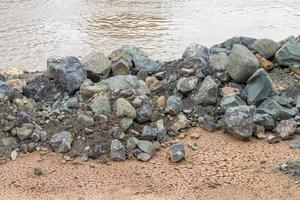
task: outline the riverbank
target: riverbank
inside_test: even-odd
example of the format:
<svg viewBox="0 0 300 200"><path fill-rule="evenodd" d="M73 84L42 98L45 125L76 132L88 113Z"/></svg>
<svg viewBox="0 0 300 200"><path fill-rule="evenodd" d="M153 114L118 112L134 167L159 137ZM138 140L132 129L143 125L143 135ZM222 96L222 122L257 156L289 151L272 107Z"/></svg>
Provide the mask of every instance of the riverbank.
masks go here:
<svg viewBox="0 0 300 200"><path fill-rule="evenodd" d="M192 199L208 199L223 200L227 199L238 200L253 200L257 199L268 200L279 200L283 199L294 200L299 197L299 186L291 179L274 168L278 161L284 161L288 158L299 161L299 152L289 148L289 141L285 141L275 144L268 144L263 141L255 140L246 143L235 139L226 134L219 132L211 133L198 129L191 129L187 134L200 133L200 138L196 141L200 144L198 150L187 149L186 156L186 161L178 164L172 164L167 161L168 149L163 149L149 162L130 161L105 163L97 161L81 162L78 158L66 163L62 157L50 152L46 153L38 152L22 156L15 161L0 165L2 185L0 192L3 200L14 199L66 199L95 199L112 200L116 199L127 200L155 199L159 200ZM34 174L34 168L43 168L43 173L40 177ZM186 143L190 140L188 135L182 142Z"/></svg>
<svg viewBox="0 0 300 200"><path fill-rule="evenodd" d="M246 37L235 37L209 48L199 44L192 44L187 47L180 59L167 62L156 61L147 56L142 50L134 46L124 46L107 56L100 52L93 52L81 60L75 57L51 58L47 61L47 71L35 74L25 73L19 70L2 70L0 86L0 153L2 162L15 161L22 155L34 152L45 154L52 150L62 156L65 162L71 162L77 158L82 164L92 159L104 163L115 161L137 160L149 163L156 157L160 150L166 151L165 163L185 163L190 159L187 152L201 150L201 131L188 132L197 126L209 132L222 131L239 141L241 145L251 145L259 142L259 145L273 146L289 143L285 148L292 148L287 152L300 150L300 141L297 137L300 132L300 42L299 38L291 37L279 42L268 39L258 39ZM280 165L280 169L298 177L298 163ZM187 138L187 142L181 142L183 138ZM287 156L285 162L293 158ZM276 162L272 161L274 170ZM37 174L42 173L37 168ZM233 150L239 152L238 148Z"/></svg>

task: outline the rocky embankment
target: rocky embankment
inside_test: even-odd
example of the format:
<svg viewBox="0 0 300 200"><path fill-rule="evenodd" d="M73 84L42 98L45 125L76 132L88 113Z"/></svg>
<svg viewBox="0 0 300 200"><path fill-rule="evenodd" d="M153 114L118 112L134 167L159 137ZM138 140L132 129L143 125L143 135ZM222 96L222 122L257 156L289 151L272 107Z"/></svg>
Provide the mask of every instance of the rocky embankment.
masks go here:
<svg viewBox="0 0 300 200"><path fill-rule="evenodd" d="M109 158L116 161L121 161L127 159L150 160L160 148L169 148L170 160L175 163L184 159L186 147L175 138L185 137L184 129L199 126L208 131L223 130L234 137L244 141L252 138L265 139L269 144L292 138L294 134L300 133L299 125L300 119L299 111L300 107L300 38L291 37L279 42L268 39L258 39L243 37L235 37L209 48L198 44L193 44L186 48L181 59L163 63L151 59L136 46L124 46L107 56L100 52L92 53L82 60L72 57L47 60L47 72L36 74L27 74L20 71L2 70L0 86L0 155L4 158L16 159L18 155L30 152L52 150L63 155L66 160L79 156L82 161L90 159ZM197 149L197 141L192 139L200 136L193 134L187 148ZM291 148L300 148L300 142L296 140L291 143Z"/></svg>

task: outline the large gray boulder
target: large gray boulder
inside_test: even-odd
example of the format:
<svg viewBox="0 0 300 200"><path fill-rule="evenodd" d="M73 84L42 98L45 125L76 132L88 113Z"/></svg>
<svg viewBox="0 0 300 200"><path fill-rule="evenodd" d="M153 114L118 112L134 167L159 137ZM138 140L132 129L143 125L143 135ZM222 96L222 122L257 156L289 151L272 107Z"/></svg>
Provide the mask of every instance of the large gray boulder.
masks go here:
<svg viewBox="0 0 300 200"><path fill-rule="evenodd" d="M55 152L60 153L66 153L70 151L72 146L73 138L72 134L71 133L67 131L62 131L64 132L60 132L53 135L49 142L51 147L52 147Z"/></svg>
<svg viewBox="0 0 300 200"><path fill-rule="evenodd" d="M231 107L229 108L225 111L224 120L224 130L230 134L231 135L239 139L244 140L249 140L253 133L254 128L253 117L255 113L255 111L252 107L246 106L239 106L235 107Z"/></svg>
<svg viewBox="0 0 300 200"><path fill-rule="evenodd" d="M213 79L211 76L207 76L201 84L199 88L194 90L194 92L191 96L191 100L197 105L199 105L199 104L203 106L213 105L217 102L218 94L218 85Z"/></svg>
<svg viewBox="0 0 300 200"><path fill-rule="evenodd" d="M88 78L92 80L97 81L101 78L102 79L104 79L108 77L111 70L111 61L101 52L93 52L89 54L83 59L84 68L86 69L86 70L88 74Z"/></svg>
<svg viewBox="0 0 300 200"><path fill-rule="evenodd" d="M55 79L60 82L61 86L70 94L74 93L77 89L79 89L82 84L87 77L87 73L84 69L84 67L82 63L77 59L79 58L71 57L64 57L66 58L57 59L51 58L47 60L47 73L49 77Z"/></svg>
<svg viewBox="0 0 300 200"><path fill-rule="evenodd" d="M232 79L236 82L241 83L246 82L251 75L256 71L259 66L259 62L252 52L244 46L242 45L238 44L234 45L230 55L229 54L228 61L225 67L228 73Z"/></svg>
<svg viewBox="0 0 300 200"><path fill-rule="evenodd" d="M256 40L252 45L252 48L256 50L260 55L267 59L273 57L276 52L280 47L279 43L276 42L270 39L258 39L260 40Z"/></svg>
<svg viewBox="0 0 300 200"><path fill-rule="evenodd" d="M257 109L257 113L264 114L268 114L272 116L274 118L272 119L278 120L289 119L293 117L297 114L297 109L295 108L288 108L284 107L274 100L272 99L267 99L259 105Z"/></svg>
<svg viewBox="0 0 300 200"><path fill-rule="evenodd" d="M293 41L287 43L276 52L275 56L276 60L280 65L285 66L290 66L290 67L294 65L300 64L300 43L295 41Z"/></svg>
<svg viewBox="0 0 300 200"><path fill-rule="evenodd" d="M248 95L247 97L248 104L256 104L266 99L269 97L274 89L273 88L273 83L267 72L262 68L259 68L248 80L245 89Z"/></svg>

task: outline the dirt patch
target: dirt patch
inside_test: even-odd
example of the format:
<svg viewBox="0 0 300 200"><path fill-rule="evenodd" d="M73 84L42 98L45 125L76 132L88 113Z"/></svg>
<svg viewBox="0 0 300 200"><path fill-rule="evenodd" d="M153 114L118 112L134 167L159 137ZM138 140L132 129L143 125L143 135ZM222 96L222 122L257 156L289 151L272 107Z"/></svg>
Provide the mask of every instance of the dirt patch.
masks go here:
<svg viewBox="0 0 300 200"><path fill-rule="evenodd" d="M217 200L234 199L253 200L260 199L277 200L282 199L297 200L300 194L300 190L293 179L276 170L276 166L278 162L290 160L300 160L300 155L298 150L289 149L289 141L282 141L277 144L269 144L265 141L253 139L249 142L243 142L235 139L221 132L209 133L199 129L191 129L186 133L187 137L182 141L187 144L190 140L189 135L195 132L200 133L200 137L197 141L199 147L196 151L186 148L186 160L178 164L171 164L167 159L168 149L163 149L155 155L151 161L146 163L132 160L121 162L112 162L105 164L96 160L83 163L76 160L65 163L58 155L53 153L37 152L20 157L15 161L10 161L0 166L0 176L1 184L0 191L1 199L76 199L127 199L159 199L163 200L176 199L213 199ZM40 167L45 171L42 176L34 175L34 167Z"/></svg>

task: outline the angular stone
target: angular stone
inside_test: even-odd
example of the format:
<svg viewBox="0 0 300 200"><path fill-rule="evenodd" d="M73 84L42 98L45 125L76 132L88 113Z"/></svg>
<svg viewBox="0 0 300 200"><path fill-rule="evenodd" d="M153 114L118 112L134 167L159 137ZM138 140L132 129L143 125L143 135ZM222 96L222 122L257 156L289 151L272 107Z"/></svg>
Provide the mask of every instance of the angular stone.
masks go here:
<svg viewBox="0 0 300 200"><path fill-rule="evenodd" d="M236 95L240 94L240 90L238 88L232 87L223 87L221 90L222 97L223 96L232 95Z"/></svg>
<svg viewBox="0 0 300 200"><path fill-rule="evenodd" d="M101 155L105 153L105 151L103 147L101 146L103 145L98 144L94 144L96 145L91 146L89 151L89 155L88 156L94 159L96 159L101 156Z"/></svg>
<svg viewBox="0 0 300 200"><path fill-rule="evenodd" d="M154 107L151 99L148 97L144 95L142 96L138 96L137 99L138 97L141 101L141 105L136 110L136 120L140 123L144 123L150 120L153 112Z"/></svg>
<svg viewBox="0 0 300 200"><path fill-rule="evenodd" d="M147 125L145 126L144 127L142 131L141 139L144 140L153 141L157 139L158 133L158 129L156 128L151 127Z"/></svg>
<svg viewBox="0 0 300 200"><path fill-rule="evenodd" d="M300 43L298 42L289 42L286 44L277 51L275 55L276 61L277 61L279 65L286 66L290 66L290 67L294 65L300 64Z"/></svg>
<svg viewBox="0 0 300 200"><path fill-rule="evenodd" d="M180 97L176 96L173 95L173 96L168 97L166 105L166 111L172 115L176 115L182 111L183 109L183 104Z"/></svg>
<svg viewBox="0 0 300 200"><path fill-rule="evenodd" d="M270 39L260 39L258 40L257 40L253 43L252 48L256 50L259 54L267 59L273 57L276 52L280 47L279 43L276 42Z"/></svg>
<svg viewBox="0 0 300 200"><path fill-rule="evenodd" d="M253 117L254 113L253 108L252 108L248 106L236 106L238 107L233 107L229 108L225 111L224 120L224 130L233 136L239 139L244 140L249 140L253 133L254 128Z"/></svg>
<svg viewBox="0 0 300 200"><path fill-rule="evenodd" d="M242 45L236 44L233 48L228 58L228 61L225 67L228 73L235 82L242 83L247 81L250 76L256 71L259 66L259 63L257 59L249 49Z"/></svg>
<svg viewBox="0 0 300 200"><path fill-rule="evenodd" d="M80 114L77 118L77 121L78 125L84 128L88 128L94 126L95 123L93 118L89 116L81 114L81 116Z"/></svg>
<svg viewBox="0 0 300 200"><path fill-rule="evenodd" d="M51 58L47 60L47 72L49 77L58 80L63 88L70 94L74 93L77 89L79 89L82 84L87 77L87 73L84 69L84 67L80 61L77 58L73 57L66 57L61 59L57 59Z"/></svg>
<svg viewBox="0 0 300 200"><path fill-rule="evenodd" d="M171 162L174 162L175 163L180 161L184 159L185 155L185 148L183 143L176 143L178 144L173 144L170 148L169 153Z"/></svg>
<svg viewBox="0 0 300 200"><path fill-rule="evenodd" d="M17 135L20 140L24 140L30 137L33 132L34 126L35 125L30 126L26 126L25 123L21 128L17 128Z"/></svg>
<svg viewBox="0 0 300 200"><path fill-rule="evenodd" d="M298 65L294 65L291 67L291 71L292 70L294 74L299 75L300 75L300 64Z"/></svg>
<svg viewBox="0 0 300 200"><path fill-rule="evenodd" d="M151 76L149 78L148 76L145 80L146 83L151 92L159 92L163 91L164 87L164 83L165 85L164 81L160 81L156 78Z"/></svg>
<svg viewBox="0 0 300 200"><path fill-rule="evenodd" d="M217 71L224 71L225 69L225 67L228 61L228 57L225 52L221 52L217 54L210 55L210 65Z"/></svg>
<svg viewBox="0 0 300 200"><path fill-rule="evenodd" d="M196 87L198 82L198 78L196 77L183 77L179 79L176 86L178 91L184 92L188 92L192 90Z"/></svg>
<svg viewBox="0 0 300 200"><path fill-rule="evenodd" d="M280 137L280 138L284 139L288 139L290 136L294 135L297 129L297 122L293 119L289 119L291 120L283 120L277 125L276 129L276 133L278 133Z"/></svg>
<svg viewBox="0 0 300 200"><path fill-rule="evenodd" d="M290 148L295 149L300 149L300 140L294 140L290 142Z"/></svg>
<svg viewBox="0 0 300 200"><path fill-rule="evenodd" d="M136 118L136 111L134 107L125 99L123 98L119 98L114 104L114 111L116 112L116 116L121 118L125 117L132 118L132 119Z"/></svg>
<svg viewBox="0 0 300 200"><path fill-rule="evenodd" d="M194 104L199 105L199 104L203 106L213 105L217 102L218 94L218 85L213 79L211 76L207 76L201 84L199 88L194 90L194 92L191 96L191 100L192 100Z"/></svg>
<svg viewBox="0 0 300 200"><path fill-rule="evenodd" d="M273 69L273 63L265 58L261 56L258 54L255 55L255 56L258 60L260 64L260 67L268 71L272 69Z"/></svg>
<svg viewBox="0 0 300 200"><path fill-rule="evenodd" d="M91 109L94 113L103 114L110 114L111 112L111 108L110 101L109 97L100 95L98 96L97 96L91 101L89 105Z"/></svg>
<svg viewBox="0 0 300 200"><path fill-rule="evenodd" d="M210 132L214 131L215 129L215 118L213 116L206 114L205 115L198 118L199 126L204 129Z"/></svg>
<svg viewBox="0 0 300 200"><path fill-rule="evenodd" d="M122 161L126 159L126 151L124 146L118 139L114 139L113 141L112 139L110 150L110 157L115 161Z"/></svg>
<svg viewBox="0 0 300 200"><path fill-rule="evenodd" d="M268 130L272 130L275 126L275 122L271 115L267 114L260 114L256 113L254 116L254 120L255 124L257 124L262 126L266 129Z"/></svg>
<svg viewBox="0 0 300 200"><path fill-rule="evenodd" d="M223 46L227 49L231 49L237 44L242 45L248 48L248 49L252 49L252 44L257 40L254 38L240 36L238 37L234 37L229 39L225 41L221 44Z"/></svg>
<svg viewBox="0 0 300 200"><path fill-rule="evenodd" d="M190 125L190 121L188 120L184 114L180 113L172 123L170 124L169 129L176 132L188 127Z"/></svg>
<svg viewBox="0 0 300 200"><path fill-rule="evenodd" d="M201 58L205 60L207 62L209 62L209 49L206 47L202 45L193 43L194 44L190 44L185 50L183 54L182 59L186 59L195 57L197 58Z"/></svg>
<svg viewBox="0 0 300 200"><path fill-rule="evenodd" d="M140 161L146 162L150 160L151 158L151 156L146 153L141 153L137 155L137 159L142 160Z"/></svg>
<svg viewBox="0 0 300 200"><path fill-rule="evenodd" d="M94 84L91 80L87 79L87 81L86 79L82 85L81 85L80 89L80 93L82 96L83 97L87 99L92 97L96 94L106 94L110 92L110 88L107 85L103 84Z"/></svg>
<svg viewBox="0 0 300 200"><path fill-rule="evenodd" d="M221 107L224 111L229 108L232 107L238 106L242 105L242 101L240 97L236 95L229 95L222 97L222 98L220 102L220 105Z"/></svg>
<svg viewBox="0 0 300 200"><path fill-rule="evenodd" d="M151 156L153 156L153 154L154 154L156 150L154 144L152 142L143 140L139 140L137 144L138 148L144 152Z"/></svg>
<svg viewBox="0 0 300 200"><path fill-rule="evenodd" d="M98 79L104 79L108 77L111 69L111 61L101 52L93 52L89 54L83 59L84 68L86 69L88 76L88 78L96 82L100 80Z"/></svg>
<svg viewBox="0 0 300 200"><path fill-rule="evenodd" d="M66 153L70 151L72 147L73 137L71 133L67 131L62 131L64 132L61 132L54 134L51 138L49 142L54 151L58 153Z"/></svg>
<svg viewBox="0 0 300 200"><path fill-rule="evenodd" d="M245 89L248 95L248 100L247 98L248 104L252 104L256 105L257 103L261 102L269 97L273 90L273 83L271 79L268 75L268 74L264 69L260 68L248 79L247 84Z"/></svg>
<svg viewBox="0 0 300 200"><path fill-rule="evenodd" d="M120 60L116 62L112 63L112 71L114 76L121 75L129 75L131 74L130 65L132 64L127 61L122 59L123 60Z"/></svg>
<svg viewBox="0 0 300 200"><path fill-rule="evenodd" d="M129 128L133 123L133 119L129 118L123 118L120 122L121 128L124 132L125 131L129 129Z"/></svg>
<svg viewBox="0 0 300 200"><path fill-rule="evenodd" d="M282 106L274 100L270 99L269 99L267 100L266 100L258 106L257 111L257 113L262 114L267 114L271 115L273 119L278 120L289 119L293 117L297 114L297 110L294 108L286 108Z"/></svg>

